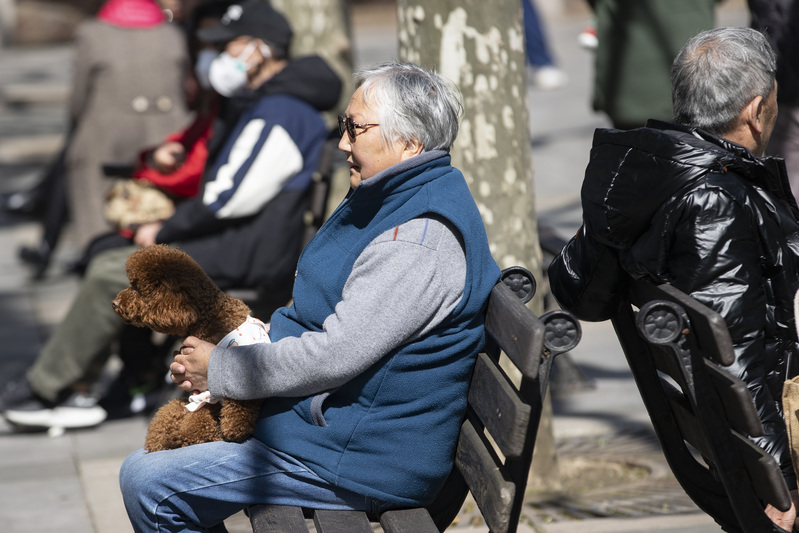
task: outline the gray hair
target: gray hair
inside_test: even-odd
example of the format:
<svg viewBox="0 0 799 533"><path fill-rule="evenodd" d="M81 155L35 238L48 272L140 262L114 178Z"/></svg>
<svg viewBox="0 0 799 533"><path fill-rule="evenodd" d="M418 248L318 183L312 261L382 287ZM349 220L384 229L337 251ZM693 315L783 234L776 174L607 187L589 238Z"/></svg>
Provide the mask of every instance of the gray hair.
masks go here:
<svg viewBox="0 0 799 533"><path fill-rule="evenodd" d="M774 87L776 72L776 57L770 45L761 33L749 28L718 28L700 33L687 42L674 60L671 71L673 112L675 122L703 129L716 135L724 135L733 130L740 112L757 96L767 99Z"/></svg>
<svg viewBox="0 0 799 533"><path fill-rule="evenodd" d="M411 63L390 62L379 66L360 70L354 75L355 86L362 89L364 104L377 111L383 143L420 141L425 151L440 149L449 150L457 136L463 108L459 93L453 84L441 76Z"/></svg>

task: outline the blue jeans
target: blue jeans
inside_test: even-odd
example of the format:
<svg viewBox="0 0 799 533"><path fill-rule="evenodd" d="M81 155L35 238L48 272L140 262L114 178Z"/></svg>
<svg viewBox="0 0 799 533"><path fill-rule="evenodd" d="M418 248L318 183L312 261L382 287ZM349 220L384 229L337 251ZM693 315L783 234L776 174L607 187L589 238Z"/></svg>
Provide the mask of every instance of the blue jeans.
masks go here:
<svg viewBox="0 0 799 533"><path fill-rule="evenodd" d="M526 59L531 66L536 67L550 66L554 65L554 61L548 47L547 40L540 18L533 3L536 0L522 0L523 12L523 23L525 38Z"/></svg>
<svg viewBox="0 0 799 533"><path fill-rule="evenodd" d="M270 448L252 437L243 443L214 442L195 445L173 450L150 453L139 450L127 457L120 470L120 485L129 518L136 532L199 532L218 524L228 517L253 504L266 503L338 510L355 510L379 512L389 509L391 505L331 485L293 458Z"/></svg>

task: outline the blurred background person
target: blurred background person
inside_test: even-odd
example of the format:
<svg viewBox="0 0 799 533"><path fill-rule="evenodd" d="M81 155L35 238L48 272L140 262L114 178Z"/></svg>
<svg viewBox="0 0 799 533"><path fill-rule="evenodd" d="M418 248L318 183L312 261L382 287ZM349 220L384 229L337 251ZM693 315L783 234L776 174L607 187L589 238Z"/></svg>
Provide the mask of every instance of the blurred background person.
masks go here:
<svg viewBox="0 0 799 533"><path fill-rule="evenodd" d="M16 427L88 427L101 423L108 415L93 390L116 341L127 326L114 312L110 303L129 283L125 270L127 256L138 248L158 243L172 244L192 256L220 288L255 288L263 295L258 304L273 306L264 316L289 302L305 230L304 215L308 204L307 191L319 162L322 147L330 133L321 113L338 105L342 81L320 56L289 57L293 32L287 20L266 2L252 0L230 6L217 26L197 31L202 40L215 43L220 51L208 71L212 88L227 99L223 100L213 132L199 194L177 205L174 215L163 221L144 224L135 229L134 245L104 251L91 261L71 305L25 375L0 394L0 410Z"/></svg>
<svg viewBox="0 0 799 533"><path fill-rule="evenodd" d="M107 0L95 17L82 23L76 31L74 76L68 110L70 123L63 160L63 172L56 172L53 185L46 193L50 196L48 209L57 210L64 198L76 245L82 250L95 236L113 229L103 215L104 200L114 181L104 178L101 166L108 162L134 162L142 147L158 143L169 133L189 120L185 99L184 86L189 62L185 37L178 27L170 24L160 5L154 0ZM36 265L38 274L43 273L60 234L64 216L49 216L45 222L45 237L37 247L21 249L21 258Z"/></svg>
<svg viewBox="0 0 799 533"><path fill-rule="evenodd" d="M670 86L671 65L678 52L687 40L701 31L715 26L715 5L719 0L587 0L594 11L597 37L594 74L593 109L605 113L617 129L630 129L643 126L648 119L673 120Z"/></svg>
<svg viewBox="0 0 799 533"><path fill-rule="evenodd" d="M124 162L116 168L123 177L132 177L132 181L125 179L118 180L105 204L105 218L115 226L114 230L103 233L92 240L83 252L81 259L74 264L73 271L82 274L94 256L107 249L131 244L137 227L143 223L162 221L174 212L166 208L196 195L199 190L208 155L208 143L212 136L220 105L220 95L211 87L209 77L210 65L219 54L214 44L201 41L196 35L197 31L218 25L233 0L209 0L198 5L187 18L185 26L187 33L190 57L194 66L185 78L187 101L193 113L193 120L167 136L159 145L142 147L135 165ZM146 205L147 199L154 197L158 200L155 206Z"/></svg>
<svg viewBox="0 0 799 533"><path fill-rule="evenodd" d="M522 0L523 16L523 24L525 36L525 49L527 62L532 68L532 78L534 86L546 90L557 89L566 85L568 79L565 73L558 67L550 50L550 45L539 14L533 0Z"/></svg>
<svg viewBox="0 0 799 533"><path fill-rule="evenodd" d="M777 95L779 111L774 130L767 149L767 154L784 158L793 195L799 202L799 4L794 0L748 0L751 17L751 26L764 34L777 55L777 79L779 88Z"/></svg>

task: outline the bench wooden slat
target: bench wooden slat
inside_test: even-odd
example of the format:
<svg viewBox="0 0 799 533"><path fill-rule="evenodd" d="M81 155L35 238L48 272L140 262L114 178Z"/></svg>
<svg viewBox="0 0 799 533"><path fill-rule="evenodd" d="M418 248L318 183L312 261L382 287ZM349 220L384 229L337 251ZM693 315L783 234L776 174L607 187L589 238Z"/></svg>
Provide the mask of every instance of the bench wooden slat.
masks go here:
<svg viewBox="0 0 799 533"><path fill-rule="evenodd" d="M270 505L258 505L250 507L248 511L253 531L260 533L308 533L308 528L301 508L292 506Z"/></svg>
<svg viewBox="0 0 799 533"><path fill-rule="evenodd" d="M667 382L663 382L662 385L667 398L674 414L683 439L703 455L710 458L712 452L711 445L707 442L704 430L701 428L701 424L696 419L691 410L688 399L677 389Z"/></svg>
<svg viewBox="0 0 799 533"><path fill-rule="evenodd" d="M775 504L781 501L773 487L778 486L782 481L782 473L775 459L743 436L734 431L730 431L732 442L753 485L764 501ZM705 457L712 457L714 453L706 438L700 422L693 413L686 397L667 382L664 386L672 408L677 416L677 421L684 439L701 453Z"/></svg>
<svg viewBox="0 0 799 533"><path fill-rule="evenodd" d="M486 328L489 336L495 340L509 358L528 379L534 379L538 377L539 366L543 345L545 327L532 312L525 305L518 305L518 298L505 284L499 283L493 289L490 298L486 318Z"/></svg>
<svg viewBox="0 0 799 533"><path fill-rule="evenodd" d="M721 400L720 408L724 411L733 429L754 437L763 435L764 429L758 415L751 395L745 382L734 376L719 366L713 360L703 359L710 380ZM669 354L667 349L652 348L652 356L657 368L674 379L684 390L688 385L683 377L678 362Z"/></svg>
<svg viewBox="0 0 799 533"><path fill-rule="evenodd" d="M705 367L722 401L722 406L733 429L753 437L758 437L764 434L763 426L746 383L721 368L713 361L705 360Z"/></svg>
<svg viewBox="0 0 799 533"><path fill-rule="evenodd" d="M463 423L456 454L456 464L471 490L486 523L491 531L503 531L507 530L510 513L516 491L514 484L504 478L501 468L502 464L496 456L489 451L489 446L484 437L480 435L472 423L468 420Z"/></svg>
<svg viewBox="0 0 799 533"><path fill-rule="evenodd" d="M762 500L777 507L790 506L790 500L786 501L785 494L777 487L784 486L785 482L780 468L774 457L768 454L761 448L737 433L732 433L738 443L737 447L755 489Z"/></svg>
<svg viewBox="0 0 799 533"><path fill-rule="evenodd" d="M481 422L489 432L504 456L516 458L523 453L526 435L526 429L530 419L531 407L521 401L517 392L494 362L485 354L479 354L476 362L469 393L469 403Z"/></svg>
<svg viewBox="0 0 799 533"><path fill-rule="evenodd" d="M357 511L347 511L315 510L313 518L317 533L373 533L373 530L367 517L366 513Z"/></svg>
<svg viewBox="0 0 799 533"><path fill-rule="evenodd" d="M380 523L385 533L437 533L439 531L427 510L422 508L388 511L381 515L380 519Z"/></svg>

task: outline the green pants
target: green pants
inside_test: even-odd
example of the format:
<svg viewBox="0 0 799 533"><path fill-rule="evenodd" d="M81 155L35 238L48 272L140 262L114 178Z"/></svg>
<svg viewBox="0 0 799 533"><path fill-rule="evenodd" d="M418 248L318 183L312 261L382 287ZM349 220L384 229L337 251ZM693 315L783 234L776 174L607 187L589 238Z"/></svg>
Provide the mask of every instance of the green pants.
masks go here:
<svg viewBox="0 0 799 533"><path fill-rule="evenodd" d="M112 345L125 325L113 310L111 303L118 293L129 285L125 270L126 259L137 247L132 246L110 250L99 255L91 262L76 296L66 316L47 341L42 351L27 375L30 385L35 392L47 400L55 401L61 391L87 377L92 369L104 364L110 356Z"/></svg>

